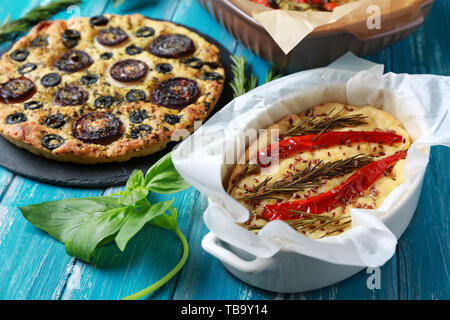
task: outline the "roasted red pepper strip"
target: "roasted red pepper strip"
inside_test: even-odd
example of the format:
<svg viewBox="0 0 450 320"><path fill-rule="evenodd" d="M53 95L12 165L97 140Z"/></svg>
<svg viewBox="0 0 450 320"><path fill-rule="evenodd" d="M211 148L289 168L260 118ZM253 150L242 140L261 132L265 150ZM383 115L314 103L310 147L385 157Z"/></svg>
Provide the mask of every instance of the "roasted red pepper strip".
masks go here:
<svg viewBox="0 0 450 320"><path fill-rule="evenodd" d="M263 167L269 166L272 163L271 159L281 158L285 158L295 153L313 151L322 148L326 148L339 145L350 145L356 142L366 142L384 144L394 144L402 141L403 137L394 133L389 132L369 131L344 131L342 132L329 132L323 133L317 137L317 135L306 135L289 138L268 146L267 151L260 151L257 155L257 162Z"/></svg>
<svg viewBox="0 0 450 320"><path fill-rule="evenodd" d="M344 183L333 189L319 195L300 200L265 205L263 213L264 217L269 220L276 220L274 219L285 220L298 219L300 215L296 215L291 210L296 211L300 211L312 214L319 214L333 209L346 203L349 199L353 199L360 196L360 193L367 189L382 175L385 170L400 159L406 157L406 151L399 151L392 155L371 163L359 169L348 178Z"/></svg>

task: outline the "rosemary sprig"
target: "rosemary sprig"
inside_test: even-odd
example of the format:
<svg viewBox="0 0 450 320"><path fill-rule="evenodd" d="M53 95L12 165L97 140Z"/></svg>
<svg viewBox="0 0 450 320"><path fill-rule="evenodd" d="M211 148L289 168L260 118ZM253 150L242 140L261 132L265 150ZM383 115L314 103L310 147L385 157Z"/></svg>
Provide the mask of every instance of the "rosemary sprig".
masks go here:
<svg viewBox="0 0 450 320"><path fill-rule="evenodd" d="M12 39L20 33L25 32L31 27L44 20L50 19L53 15L68 7L72 5L77 5L81 3L81 0L55 0L47 5L42 6L38 6L34 8L27 13L23 17L16 20L10 21L8 16L0 27L0 41L4 41Z"/></svg>
<svg viewBox="0 0 450 320"><path fill-rule="evenodd" d="M335 113L335 107L327 113L323 115L312 115L312 109L301 122L283 134L285 137L292 136L296 136L310 134L317 134L316 138L325 131L346 127L362 125L367 123L365 120L367 117L360 114L355 114L346 116L342 116L341 114L345 108L343 108Z"/></svg>
<svg viewBox="0 0 450 320"><path fill-rule="evenodd" d="M271 199L273 193L291 193L320 186L322 179L329 179L338 176L350 173L372 162L372 158L367 156L359 155L331 162L324 163L322 160L315 164L310 161L305 168L286 179L282 179L277 181L272 184L268 184L273 177L269 177L249 191L243 194L238 200L250 200Z"/></svg>
<svg viewBox="0 0 450 320"><path fill-rule="evenodd" d="M309 228L310 229L308 232L310 235L315 232L326 226L334 225L334 227L326 231L326 233L319 238L329 236L342 230L351 224L351 216L345 215L346 216L333 217L323 214L312 214L304 212L299 211L291 210L293 212L292 217L299 216L299 218L290 220L285 220L291 227L298 231L302 231ZM253 232L257 232L263 227L255 226L247 226L247 228Z"/></svg>
<svg viewBox="0 0 450 320"><path fill-rule="evenodd" d="M230 84L232 88L234 93L234 98L244 94L249 91L257 87L258 83L258 79L251 71L248 67L247 62L243 56L229 56L233 63L231 67L233 75L233 78ZM282 74L278 73L271 67L268 71L265 81L265 83L269 82L278 78L282 76Z"/></svg>

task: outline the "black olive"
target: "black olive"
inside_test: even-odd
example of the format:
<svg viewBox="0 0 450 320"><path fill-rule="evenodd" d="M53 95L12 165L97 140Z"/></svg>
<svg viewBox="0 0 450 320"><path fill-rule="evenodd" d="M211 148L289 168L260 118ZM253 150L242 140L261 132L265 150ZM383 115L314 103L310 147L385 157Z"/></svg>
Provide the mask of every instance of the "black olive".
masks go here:
<svg viewBox="0 0 450 320"><path fill-rule="evenodd" d="M49 127L54 129L58 129L62 127L66 122L63 115L59 113L55 114L53 114L48 116L44 121L43 124Z"/></svg>
<svg viewBox="0 0 450 320"><path fill-rule="evenodd" d="M19 74L25 74L30 72L36 69L37 67L37 65L33 63L26 63L18 68L18 70L17 70Z"/></svg>
<svg viewBox="0 0 450 320"><path fill-rule="evenodd" d="M25 115L25 114L17 112L17 113L12 114L7 117L6 119L6 123L9 124L16 124L21 123L26 121L27 119Z"/></svg>
<svg viewBox="0 0 450 320"><path fill-rule="evenodd" d="M161 82L158 85L152 92L152 102L158 105L163 106L169 108L177 109L181 109L194 102L195 102L198 97L199 93L197 82L193 80L181 77L177 77L175 78L171 78Z"/></svg>
<svg viewBox="0 0 450 320"><path fill-rule="evenodd" d="M171 72L173 68L171 64L166 63L157 64L155 68L157 72L164 74Z"/></svg>
<svg viewBox="0 0 450 320"><path fill-rule="evenodd" d="M134 89L127 92L126 97L127 101L130 102L138 101L142 101L146 99L146 95L144 91L142 90Z"/></svg>
<svg viewBox="0 0 450 320"><path fill-rule="evenodd" d="M101 15L96 15L98 16L91 17L89 21L92 26L102 26L107 24L108 23L108 19L105 16Z"/></svg>
<svg viewBox="0 0 450 320"><path fill-rule="evenodd" d="M36 88L33 82L29 79L23 76L9 81L0 85L0 101L7 103L16 103L24 101L32 97L36 91Z"/></svg>
<svg viewBox="0 0 450 320"><path fill-rule="evenodd" d="M122 82L132 82L142 80L146 75L148 70L148 66L143 62L139 60L131 59L125 59L127 60L122 60L115 63L111 66L110 73L111 77L117 81Z"/></svg>
<svg viewBox="0 0 450 320"><path fill-rule="evenodd" d="M108 112L102 112L98 111L86 114L76 120L73 126L73 135L78 139L86 143L90 143L106 145L120 138L122 131L122 122L112 114Z"/></svg>
<svg viewBox="0 0 450 320"><path fill-rule="evenodd" d="M112 52L104 52L100 55L100 59L104 60L108 60L112 58L113 55Z"/></svg>
<svg viewBox="0 0 450 320"><path fill-rule="evenodd" d="M78 41L81 37L80 33L78 31L70 29L66 29L62 34L61 37L64 44L67 48L71 48L75 47L78 43Z"/></svg>
<svg viewBox="0 0 450 320"><path fill-rule="evenodd" d="M108 60L112 58L113 57L113 53L109 52L104 52L106 53L102 53L100 56L100 58L104 60Z"/></svg>
<svg viewBox="0 0 450 320"><path fill-rule="evenodd" d="M48 42L48 41L47 37L44 36L40 36L31 41L30 46L33 47L43 47L47 46Z"/></svg>
<svg viewBox="0 0 450 320"><path fill-rule="evenodd" d="M17 49L10 54L10 58L16 61L20 62L25 61L29 54L29 51L25 49Z"/></svg>
<svg viewBox="0 0 450 320"><path fill-rule="evenodd" d="M217 69L219 66L219 64L215 62L205 62L204 64L208 66L212 69Z"/></svg>
<svg viewBox="0 0 450 320"><path fill-rule="evenodd" d="M27 110L34 110L42 108L43 105L42 102L34 100L32 101L26 102L24 105L24 109Z"/></svg>
<svg viewBox="0 0 450 320"><path fill-rule="evenodd" d="M152 132L152 127L148 125L138 125L140 126L136 126L130 133L131 138L134 139L138 139L138 138L146 136Z"/></svg>
<svg viewBox="0 0 450 320"><path fill-rule="evenodd" d="M184 56L194 52L195 48L193 41L188 37L184 35L180 34L164 34L154 39L150 44L148 49L150 53L154 55L159 57L172 58L176 58Z"/></svg>
<svg viewBox="0 0 450 320"><path fill-rule="evenodd" d="M79 85L73 84L68 84L63 87L58 89L54 96L54 104L61 106L68 106L83 105L87 101L88 97L88 92L82 89Z"/></svg>
<svg viewBox="0 0 450 320"><path fill-rule="evenodd" d="M155 34L155 30L153 28L149 27L142 27L138 29L135 35L138 37L149 37L154 35Z"/></svg>
<svg viewBox="0 0 450 320"><path fill-rule="evenodd" d="M58 135L53 134L49 134L44 136L43 137L41 141L41 142L44 147L50 150L53 150L59 147L65 143L65 139Z"/></svg>
<svg viewBox="0 0 450 320"><path fill-rule="evenodd" d="M105 46L114 46L119 44L127 40L128 36L121 28L117 27L108 27L110 28L103 29L99 31L96 37L97 41L101 44Z"/></svg>
<svg viewBox="0 0 450 320"><path fill-rule="evenodd" d="M126 47L125 52L130 55L135 55L140 54L143 50L144 49L133 44L131 45Z"/></svg>
<svg viewBox="0 0 450 320"><path fill-rule="evenodd" d="M203 66L203 61L199 59L194 57L191 57L183 61L188 67L196 69L201 69Z"/></svg>
<svg viewBox="0 0 450 320"><path fill-rule="evenodd" d="M109 95L105 95L107 96L102 96L98 98L94 101L94 104L97 109L100 108L106 108L110 107L113 103L113 96Z"/></svg>
<svg viewBox="0 0 450 320"><path fill-rule="evenodd" d="M165 114L164 117L164 121L172 125L174 125L178 123L179 121L180 123L180 116L168 114Z"/></svg>
<svg viewBox="0 0 450 320"><path fill-rule="evenodd" d="M214 72L205 72L202 77L202 79L207 80L219 80L223 79L223 77L220 73Z"/></svg>
<svg viewBox="0 0 450 320"><path fill-rule="evenodd" d="M129 117L130 122L136 124L142 123L145 119L149 117L145 110L135 110L130 112Z"/></svg>
<svg viewBox="0 0 450 320"><path fill-rule="evenodd" d="M46 87L52 87L57 85L61 82L61 78L59 74L55 73L50 73L46 75L41 79L41 84Z"/></svg>
<svg viewBox="0 0 450 320"><path fill-rule="evenodd" d="M81 76L80 82L85 85L89 85L94 83L97 82L98 78L99 78L98 75L94 74L89 74L82 77Z"/></svg>
<svg viewBox="0 0 450 320"><path fill-rule="evenodd" d="M59 57L55 64L55 67L61 71L69 72L70 73L75 72L88 67L93 63L93 59L85 52L80 50L73 50L65 52L61 57Z"/></svg>

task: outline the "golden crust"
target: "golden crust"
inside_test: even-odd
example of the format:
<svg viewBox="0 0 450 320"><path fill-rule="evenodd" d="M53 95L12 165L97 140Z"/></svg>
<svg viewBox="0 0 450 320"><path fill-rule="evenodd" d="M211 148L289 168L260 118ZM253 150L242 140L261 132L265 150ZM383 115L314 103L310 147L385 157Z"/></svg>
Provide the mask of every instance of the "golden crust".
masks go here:
<svg viewBox="0 0 450 320"><path fill-rule="evenodd" d="M45 105L39 110L25 110L23 103L5 104L0 102L0 134L11 142L34 153L54 160L90 164L106 162L122 162L134 157L146 156L162 149L171 141L172 134L178 131L191 133L194 129L194 121L204 121L217 102L223 89L225 73L220 63L218 48L197 34L185 28L170 22L152 20L138 14L124 16L104 15L109 19L108 26L92 27L89 22L89 18L76 18L65 21L59 20L42 22L36 26L25 36L16 42L10 51L4 54L0 62L0 84L20 76L16 69L25 63L35 63L38 68L24 75L35 83L37 91L30 100L42 101ZM193 79L197 82L200 94L197 100L180 111L156 105L148 101L128 102L124 99L126 92L132 89L144 90L149 95L159 82L177 76ZM139 55L130 56L125 53L125 47L132 44L146 49L151 41L160 34L179 33L188 36L194 43L196 51L191 55L206 62L220 64L215 69L205 64L201 70L187 67L181 60L185 58L162 58L154 56L145 50ZM73 137L72 128L74 121L81 115L93 111L110 111L123 123L124 133L120 139L106 146L95 144L87 144ZM76 47L71 50L83 50L91 56L94 62L88 69L72 73L62 73L53 67L56 61L67 49L61 40L61 34L66 28L80 31L81 37ZM108 67L117 61L128 58L143 60L149 67L149 73L143 81L129 85L117 83L109 76ZM80 78L88 74L96 74L100 77L96 83L82 86L89 94L87 102L82 106L53 106L53 97L57 89L67 84L80 84ZM100 29L120 26L130 38L119 46L106 48L96 42L95 37ZM133 140L129 133L137 126L129 121L129 111L144 110L150 116L141 123L152 127L152 133ZM124 101L107 109L95 110L94 103L95 99L104 95L111 95L117 98L122 97ZM65 143L52 151L42 146L41 140L45 134L57 134L65 139ZM52 129L42 123L49 114L62 113L66 122L60 129ZM41 85L40 78L51 72L58 72L62 79L60 84L56 87L47 88ZM17 62L10 58L10 54L13 50L26 48L30 53L25 62ZM135 37L135 31L142 26L153 27L156 35L146 38ZM27 121L16 124L6 124L6 118L16 112L24 113ZM40 36L46 36L49 44L45 47L30 48L31 41ZM169 63L174 67L170 73L162 74L155 71L154 66L160 63ZM223 80L205 80L201 77L205 71L213 71L223 75ZM182 121L172 125L164 121L164 115L179 115ZM100 54L107 51L113 53L113 58L108 60L99 59Z"/></svg>

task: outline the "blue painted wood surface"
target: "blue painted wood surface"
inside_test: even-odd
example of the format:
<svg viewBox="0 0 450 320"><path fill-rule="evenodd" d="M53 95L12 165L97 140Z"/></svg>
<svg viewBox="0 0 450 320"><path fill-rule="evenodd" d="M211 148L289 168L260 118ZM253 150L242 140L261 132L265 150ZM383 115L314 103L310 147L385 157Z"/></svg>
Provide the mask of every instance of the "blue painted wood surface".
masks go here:
<svg viewBox="0 0 450 320"><path fill-rule="evenodd" d="M243 283L228 273L217 260L203 251L200 246L201 238L208 232L202 221L202 214L207 205L207 199L192 188L174 195L151 195L151 200L160 201L175 197L175 204L179 210L179 224L189 241L191 250L187 264L179 275L155 293L149 295L147 299L450 299L449 264L450 260L449 215L450 174L448 168L450 149L436 146L432 151L419 204L411 224L399 242L396 255L381 268L381 289L367 289L366 283L368 276L365 270L338 284L312 292L297 294L276 294L253 288ZM101 189L79 189L51 186L20 177L0 168L0 299L118 299L141 289L157 280L176 264L181 253L181 248L174 234L148 225L130 243L123 254L113 244L95 251L93 264L89 265L72 258L65 253L64 246L27 222L16 207L32 203L67 198L93 196L114 192L119 188ZM450 37L448 33L450 22L450 0L437 0L426 23L413 35L401 42L368 58L386 66L386 71L450 75ZM258 78L263 79L270 64L253 54L237 41L194 0L165 0L127 1L118 8L113 7L111 1L103 0L89 1L85 0L80 9L81 16L90 16L105 13L117 13L124 14L138 12L150 17L168 19L194 28L213 37L235 54L245 56ZM23 0L0 5L0 22L9 14L12 19L19 17L35 5L47 1ZM78 12L59 13L55 18L66 18Z"/></svg>

